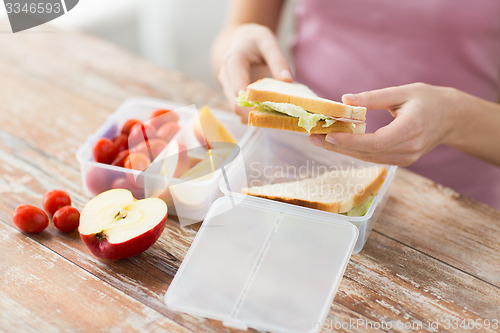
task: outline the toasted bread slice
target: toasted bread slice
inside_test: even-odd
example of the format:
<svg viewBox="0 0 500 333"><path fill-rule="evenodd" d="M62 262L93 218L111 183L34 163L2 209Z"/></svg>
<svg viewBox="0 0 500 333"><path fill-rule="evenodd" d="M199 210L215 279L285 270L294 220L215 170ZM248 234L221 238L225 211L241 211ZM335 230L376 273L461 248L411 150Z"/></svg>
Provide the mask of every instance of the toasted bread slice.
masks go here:
<svg viewBox="0 0 500 333"><path fill-rule="evenodd" d="M249 101L262 103L268 101L278 103L287 103L296 105L301 107L307 111L313 113L321 114L333 117L346 118L357 120L366 120L366 108L348 105L319 97L306 86L298 83L289 83L269 78L264 78L253 83L248 86L246 92L246 99Z"/></svg>
<svg viewBox="0 0 500 333"><path fill-rule="evenodd" d="M317 177L290 182L272 184L241 189L243 193L250 195L307 207L334 213L345 213L364 202L372 193L376 193L382 184L387 174L386 168L381 166L373 166L369 167L344 169L339 169L328 172Z"/></svg>
<svg viewBox="0 0 500 333"><path fill-rule="evenodd" d="M298 125L299 119L277 112L253 109L249 115L248 124L253 126L286 130L304 133L309 133L303 128ZM359 134L365 133L366 123L354 123L338 121L327 127L322 127L325 125L325 121L319 121L316 126L311 129L310 134L325 134L335 132L339 132Z"/></svg>

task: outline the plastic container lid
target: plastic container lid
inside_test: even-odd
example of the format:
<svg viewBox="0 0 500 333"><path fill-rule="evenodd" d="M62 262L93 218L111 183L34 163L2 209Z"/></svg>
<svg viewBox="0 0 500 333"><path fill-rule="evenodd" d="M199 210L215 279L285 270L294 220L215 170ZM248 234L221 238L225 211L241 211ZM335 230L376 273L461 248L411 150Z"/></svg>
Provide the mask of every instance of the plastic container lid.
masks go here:
<svg viewBox="0 0 500 333"><path fill-rule="evenodd" d="M214 201L203 224L165 295L165 302L169 309L220 320L227 326L242 329L250 327L259 330L286 332L314 332L318 330L327 314L352 252L358 236L358 228L346 221L313 217L294 207L285 210L271 202L265 205L251 197L239 199L229 195Z"/></svg>

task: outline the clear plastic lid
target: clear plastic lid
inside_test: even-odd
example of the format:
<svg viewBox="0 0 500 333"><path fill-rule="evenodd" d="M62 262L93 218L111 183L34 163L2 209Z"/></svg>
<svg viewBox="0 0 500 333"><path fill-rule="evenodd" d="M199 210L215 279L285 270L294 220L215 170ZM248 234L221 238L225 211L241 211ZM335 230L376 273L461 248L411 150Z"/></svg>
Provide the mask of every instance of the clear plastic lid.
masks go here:
<svg viewBox="0 0 500 333"><path fill-rule="evenodd" d="M215 201L165 296L166 305L174 310L220 320L227 326L242 329L250 328L276 332L315 332L320 328L330 306L350 257L358 236L358 229L349 222L312 216L295 207L285 210L271 202L265 205L251 197L240 200L227 196Z"/></svg>

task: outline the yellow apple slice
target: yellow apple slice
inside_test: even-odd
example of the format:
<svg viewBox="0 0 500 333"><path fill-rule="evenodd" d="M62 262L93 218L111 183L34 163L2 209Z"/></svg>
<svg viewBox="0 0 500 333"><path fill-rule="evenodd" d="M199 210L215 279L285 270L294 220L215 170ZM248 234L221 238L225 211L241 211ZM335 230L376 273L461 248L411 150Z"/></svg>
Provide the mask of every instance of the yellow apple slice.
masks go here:
<svg viewBox="0 0 500 333"><path fill-rule="evenodd" d="M235 138L231 134L219 121L213 114L208 106L204 106L198 113L198 117L195 121L193 125L194 134L202 146L206 146L210 149L213 142L227 142L236 144L237 142Z"/></svg>

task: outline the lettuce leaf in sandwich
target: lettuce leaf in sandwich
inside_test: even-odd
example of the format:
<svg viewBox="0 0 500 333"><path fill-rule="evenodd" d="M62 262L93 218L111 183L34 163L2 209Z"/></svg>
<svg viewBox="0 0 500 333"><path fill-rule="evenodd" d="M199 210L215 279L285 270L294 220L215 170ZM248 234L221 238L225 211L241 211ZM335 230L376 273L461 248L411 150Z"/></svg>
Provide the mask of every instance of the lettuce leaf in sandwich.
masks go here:
<svg viewBox="0 0 500 333"><path fill-rule="evenodd" d="M311 113L299 106L287 103L263 102L262 103L249 101L246 98L246 91L240 91L237 100L240 107L254 107L261 110L278 112L292 117L299 118L298 125L303 128L309 133L311 129L315 127L319 121L325 121L325 125L322 127L328 127L337 121L330 117L320 114Z"/></svg>

